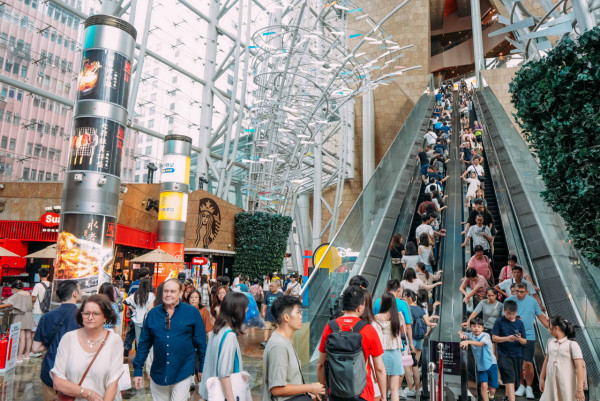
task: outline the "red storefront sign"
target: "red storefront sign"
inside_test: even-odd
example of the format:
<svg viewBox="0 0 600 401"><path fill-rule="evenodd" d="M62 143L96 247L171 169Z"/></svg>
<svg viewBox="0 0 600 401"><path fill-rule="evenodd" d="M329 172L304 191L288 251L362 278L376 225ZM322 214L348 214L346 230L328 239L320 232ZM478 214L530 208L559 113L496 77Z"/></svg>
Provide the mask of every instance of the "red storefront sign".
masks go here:
<svg viewBox="0 0 600 401"><path fill-rule="evenodd" d="M207 264L208 263L208 259L205 257L194 257L192 260L192 264L197 265L202 265L202 266Z"/></svg>
<svg viewBox="0 0 600 401"><path fill-rule="evenodd" d="M51 212L47 212L42 215L40 219L41 224L45 227L58 227L60 222L60 215L56 213Z"/></svg>

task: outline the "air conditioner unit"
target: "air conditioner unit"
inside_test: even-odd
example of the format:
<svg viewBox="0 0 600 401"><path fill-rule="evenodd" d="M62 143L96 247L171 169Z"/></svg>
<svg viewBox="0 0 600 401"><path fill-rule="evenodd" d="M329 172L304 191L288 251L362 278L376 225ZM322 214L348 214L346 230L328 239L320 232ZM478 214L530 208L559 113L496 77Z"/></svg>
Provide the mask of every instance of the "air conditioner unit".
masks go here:
<svg viewBox="0 0 600 401"><path fill-rule="evenodd" d="M6 96L0 96L0 101L5 102L6 102Z"/></svg>
<svg viewBox="0 0 600 401"><path fill-rule="evenodd" d="M0 164L0 171L4 171L5 169L5 168L4 164Z"/></svg>

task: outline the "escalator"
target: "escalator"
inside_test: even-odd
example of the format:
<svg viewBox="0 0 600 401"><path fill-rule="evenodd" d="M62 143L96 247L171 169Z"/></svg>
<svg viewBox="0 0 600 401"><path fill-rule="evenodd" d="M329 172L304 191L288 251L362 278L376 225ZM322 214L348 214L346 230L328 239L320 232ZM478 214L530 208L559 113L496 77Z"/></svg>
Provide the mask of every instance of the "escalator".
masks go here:
<svg viewBox="0 0 600 401"><path fill-rule="evenodd" d="M484 159L484 163L483 165L485 174L484 187L485 198L487 203L487 209L489 210L493 217L494 226L497 231L494 241L494 246L493 261L492 265L496 282L498 284L498 279L501 269L505 266L509 256L509 252L504 233L504 229L498 205L498 201L496 197L496 193L487 160L487 155L484 149L483 155Z"/></svg>

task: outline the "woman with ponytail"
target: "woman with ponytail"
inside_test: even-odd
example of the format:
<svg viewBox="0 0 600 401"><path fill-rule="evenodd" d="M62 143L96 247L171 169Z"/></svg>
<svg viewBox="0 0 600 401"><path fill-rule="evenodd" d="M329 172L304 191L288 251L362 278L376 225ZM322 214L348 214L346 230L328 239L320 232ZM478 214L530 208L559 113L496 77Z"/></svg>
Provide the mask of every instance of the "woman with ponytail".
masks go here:
<svg viewBox="0 0 600 401"><path fill-rule="evenodd" d="M400 387L405 371L402 361L402 356L403 344L401 336L402 327L404 324L403 314L397 312L396 299L391 293L387 292L382 295L380 313L376 315L373 325L379 333L384 351L383 360L388 378L388 384L391 395L391 401L399 401L399 395Z"/></svg>
<svg viewBox="0 0 600 401"><path fill-rule="evenodd" d="M560 315L551 318L549 331L553 338L548 340L546 350L546 356L540 376L540 389L543 393L539 401L584 401L585 367L581 350L575 339L575 329L573 324Z"/></svg>

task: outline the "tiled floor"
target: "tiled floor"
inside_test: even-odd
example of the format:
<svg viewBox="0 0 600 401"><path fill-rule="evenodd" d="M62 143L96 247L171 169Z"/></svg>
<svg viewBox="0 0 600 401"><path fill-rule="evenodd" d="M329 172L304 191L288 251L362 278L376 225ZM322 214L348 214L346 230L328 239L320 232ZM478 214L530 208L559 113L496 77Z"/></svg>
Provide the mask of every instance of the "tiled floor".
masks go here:
<svg viewBox="0 0 600 401"><path fill-rule="evenodd" d="M32 358L31 360L18 364L16 368L4 374L0 374L0 401L42 401L42 389L39 377L40 372L41 358ZM240 344L242 348L244 370L250 373L254 379L253 388L253 397L255 401L260 400L260 390L262 379L262 359L263 349L260 345L263 334L262 330L257 329L254 335L248 329L248 333L240 338ZM149 380L144 380L144 388L139 391L133 390L129 390L123 393L123 400L143 401L152 400L149 389ZM193 392L190 400L199 400L197 392ZM130 356L129 361L131 373L134 373L130 362L134 359Z"/></svg>

